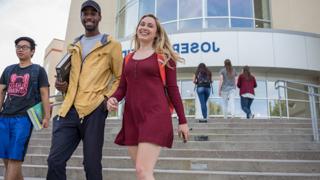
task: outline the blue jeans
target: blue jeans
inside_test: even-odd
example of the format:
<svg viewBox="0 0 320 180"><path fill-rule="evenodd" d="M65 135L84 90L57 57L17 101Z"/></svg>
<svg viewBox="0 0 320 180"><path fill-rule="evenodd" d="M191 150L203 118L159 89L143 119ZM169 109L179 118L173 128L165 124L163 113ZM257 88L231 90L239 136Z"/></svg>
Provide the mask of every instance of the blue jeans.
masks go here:
<svg viewBox="0 0 320 180"><path fill-rule="evenodd" d="M207 119L207 102L210 95L210 89L212 88L202 87L197 87L197 93L200 101L202 114L203 118Z"/></svg>
<svg viewBox="0 0 320 180"><path fill-rule="evenodd" d="M244 97L240 96L241 98L241 105L242 109L246 114L247 119L249 119L252 114L251 113L251 105L253 101L253 99L251 98Z"/></svg>

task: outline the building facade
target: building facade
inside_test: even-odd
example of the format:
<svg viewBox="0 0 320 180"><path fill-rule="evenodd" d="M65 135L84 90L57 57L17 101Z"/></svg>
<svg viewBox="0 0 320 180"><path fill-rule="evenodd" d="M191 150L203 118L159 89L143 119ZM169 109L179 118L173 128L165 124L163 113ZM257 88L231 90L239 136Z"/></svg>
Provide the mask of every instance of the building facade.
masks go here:
<svg viewBox="0 0 320 180"><path fill-rule="evenodd" d="M320 7L320 1L316 0L303 1L299 0L121 0L117 1L107 0L97 0L102 9L102 21L100 25L101 32L106 32L116 37L122 44L124 56L131 48L131 38L140 17L145 14L151 13L157 16L168 33L174 49L185 59L185 64L178 64L178 83L183 100L185 111L188 116L200 117L200 107L192 79L197 66L201 62L205 63L213 73L213 92L208 103L210 116L217 117L222 116L222 101L218 94L218 85L219 71L223 66L223 61L229 58L239 74L243 65L249 65L257 80L256 97L253 103L252 108L257 118L266 118L279 117L281 112L281 116L293 118L310 118L309 100L307 95L299 94L289 90L280 89L280 100L273 83L278 79L293 80L320 85L320 21L317 21L320 17L317 7ZM73 0L71 4L68 26L66 36L66 44L70 43L74 37L83 33L83 29L80 23L80 8L82 1ZM240 101L239 96L236 100L236 116L245 117L240 107ZM294 86L299 89L306 90L305 86ZM317 99L317 108L319 111L319 99ZM314 92L320 92L316 88Z"/></svg>

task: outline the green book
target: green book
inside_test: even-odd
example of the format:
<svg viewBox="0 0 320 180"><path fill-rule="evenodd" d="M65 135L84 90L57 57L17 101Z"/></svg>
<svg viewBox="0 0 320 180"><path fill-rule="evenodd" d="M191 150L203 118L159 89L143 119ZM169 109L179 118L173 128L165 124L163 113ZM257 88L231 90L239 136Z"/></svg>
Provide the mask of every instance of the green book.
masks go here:
<svg viewBox="0 0 320 180"><path fill-rule="evenodd" d="M28 115L32 123L35 130L41 130L42 128L42 123L44 112L43 114L43 109L42 102L38 103L32 107L27 110Z"/></svg>

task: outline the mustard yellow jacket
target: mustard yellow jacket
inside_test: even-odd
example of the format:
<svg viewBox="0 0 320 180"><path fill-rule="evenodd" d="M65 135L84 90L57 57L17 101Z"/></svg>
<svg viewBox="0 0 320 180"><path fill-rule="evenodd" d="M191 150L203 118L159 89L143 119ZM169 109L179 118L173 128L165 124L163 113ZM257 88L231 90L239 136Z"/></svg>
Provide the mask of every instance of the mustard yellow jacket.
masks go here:
<svg viewBox="0 0 320 180"><path fill-rule="evenodd" d="M89 114L101 104L105 98L111 96L117 88L119 84L122 70L122 63L123 61L121 48L121 44L108 35L104 35L100 41L96 43L93 49L85 58L82 63L81 49L82 50L80 42L81 36L75 40L76 43L70 45L67 50L72 54L71 61L71 70L70 72L68 89L63 103L58 114L64 118L73 104L78 112L80 118L82 118Z"/></svg>

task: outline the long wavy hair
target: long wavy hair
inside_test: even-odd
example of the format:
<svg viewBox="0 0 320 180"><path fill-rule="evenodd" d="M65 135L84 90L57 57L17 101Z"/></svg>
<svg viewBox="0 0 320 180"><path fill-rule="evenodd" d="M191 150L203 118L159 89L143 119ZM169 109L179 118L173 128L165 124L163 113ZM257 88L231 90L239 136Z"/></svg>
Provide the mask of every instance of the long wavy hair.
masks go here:
<svg viewBox="0 0 320 180"><path fill-rule="evenodd" d="M169 66L168 62L171 58L175 63L180 62L184 62L184 59L179 56L179 54L174 51L170 42L167 34L163 27L161 25L157 17L156 17L152 14L147 14L143 16L142 16L137 26L136 27L135 34L133 38L134 47L133 50L136 51L140 48L140 40L139 42L137 33L139 25L144 18L149 17L153 18L155 21L157 30L155 40L154 38L153 45L153 49L154 47L156 53L158 54L162 54L164 58L164 62L163 64Z"/></svg>
<svg viewBox="0 0 320 180"><path fill-rule="evenodd" d="M197 68L195 75L197 77L199 73L205 73L210 79L211 81L211 72L204 63L200 63Z"/></svg>
<svg viewBox="0 0 320 180"><path fill-rule="evenodd" d="M247 65L243 67L243 74L246 80L250 80L252 77L249 66L248 67Z"/></svg>
<svg viewBox="0 0 320 180"><path fill-rule="evenodd" d="M230 59L225 59L224 63L224 67L225 67L229 78L230 77L231 77L233 73L233 69L232 64Z"/></svg>

